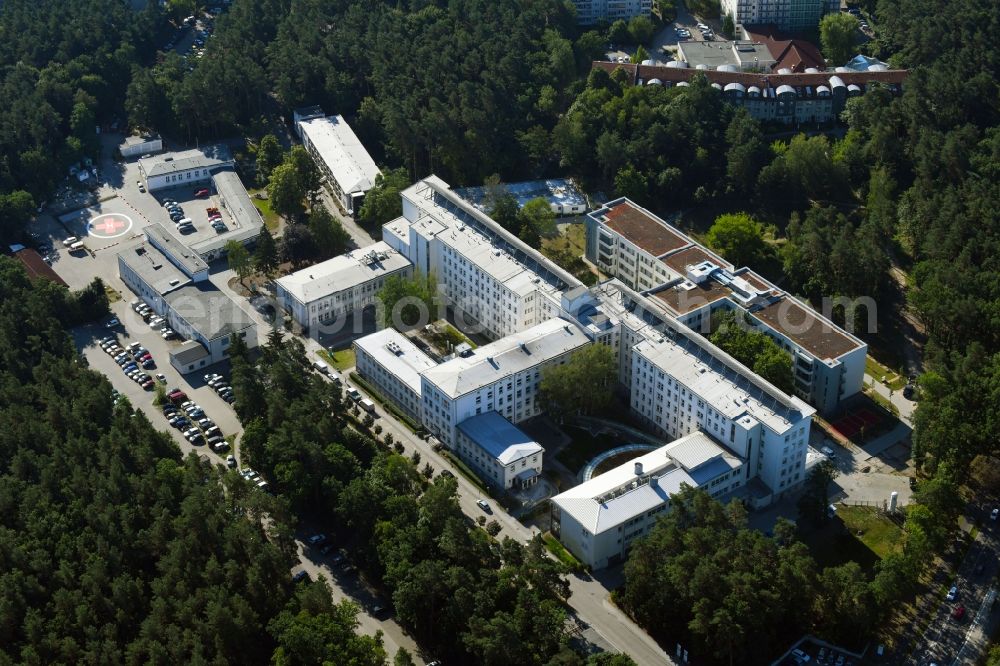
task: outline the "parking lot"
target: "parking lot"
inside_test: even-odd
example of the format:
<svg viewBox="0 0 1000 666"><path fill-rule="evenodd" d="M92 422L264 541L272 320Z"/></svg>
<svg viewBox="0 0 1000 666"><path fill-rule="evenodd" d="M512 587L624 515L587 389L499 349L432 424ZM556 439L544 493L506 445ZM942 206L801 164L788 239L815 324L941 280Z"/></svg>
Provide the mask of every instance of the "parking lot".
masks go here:
<svg viewBox="0 0 1000 666"><path fill-rule="evenodd" d="M123 324L110 330L99 324L73 329L74 341L87 360L90 367L104 374L116 389L130 401L132 406L143 411L155 428L169 432L183 452L194 451L220 464L225 464L225 458L228 452L218 455L204 445L195 446L185 440L181 432L167 424L161 409L153 404L155 392L145 390L138 384L127 377L111 356L104 352L98 342L105 336L115 334L122 347L137 341L150 352L156 364L156 368L145 371L154 377L157 372L165 375L166 381L163 385L168 388L178 387L186 393L189 399L197 403L204 409L205 415L217 424L224 436L241 435L242 428L232 408L198 377L189 383L167 361L169 343L161 338L159 333L150 328L133 312L131 317L126 315L126 310L131 311L126 304L119 302L112 308L115 314Z"/></svg>
<svg viewBox="0 0 1000 666"><path fill-rule="evenodd" d="M834 645L814 639L805 639L798 644L779 662L786 666L799 666L806 663L822 666L854 666L861 663L860 657Z"/></svg>

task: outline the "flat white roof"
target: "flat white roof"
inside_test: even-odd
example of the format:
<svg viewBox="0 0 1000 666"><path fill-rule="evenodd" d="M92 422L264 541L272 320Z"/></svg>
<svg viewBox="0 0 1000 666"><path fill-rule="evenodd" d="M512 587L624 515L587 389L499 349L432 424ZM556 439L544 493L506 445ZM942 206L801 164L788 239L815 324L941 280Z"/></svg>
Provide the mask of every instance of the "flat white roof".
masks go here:
<svg viewBox="0 0 1000 666"><path fill-rule="evenodd" d="M795 396L790 396L789 400L796 409L790 409L763 391L759 390L739 374L696 346L679 344L667 337L662 337L658 340L648 339L634 346L634 352L662 370L729 419L736 421L750 416L776 433L784 433L803 419L815 413L814 409Z"/></svg>
<svg viewBox="0 0 1000 666"><path fill-rule="evenodd" d="M147 177L169 174L186 171L191 169L212 168L232 164L232 157L227 147L223 143L179 152L162 154L139 160L140 167Z"/></svg>
<svg viewBox="0 0 1000 666"><path fill-rule="evenodd" d="M305 305L336 293L407 268L411 265L407 259L382 240L372 245L357 249L278 279L276 283L298 301Z"/></svg>
<svg viewBox="0 0 1000 666"><path fill-rule="evenodd" d="M424 378L450 397L454 398L501 380L509 375L538 365L589 343L589 339L577 325L561 318L553 318L521 332L513 334L476 349L468 357L456 357L423 373Z"/></svg>
<svg viewBox="0 0 1000 666"><path fill-rule="evenodd" d="M544 448L494 410L486 413L471 417L458 424L458 429L485 452L500 464L506 466L524 458L544 452Z"/></svg>
<svg viewBox="0 0 1000 666"><path fill-rule="evenodd" d="M444 244L515 293L524 296L535 290L542 289L551 289L550 285L542 281L538 275L514 259L503 250L492 245L488 239L467 225L455 225L437 234L437 238Z"/></svg>
<svg viewBox="0 0 1000 666"><path fill-rule="evenodd" d="M666 503L670 495L678 492L683 484L698 487L740 466L740 460L720 446L704 433L698 431L626 462L552 498L552 502L559 506L562 512L570 515L593 534L611 529L636 516ZM636 462L642 465L641 474L636 474Z"/></svg>
<svg viewBox="0 0 1000 666"><path fill-rule="evenodd" d="M362 350L406 385L419 396L421 395L421 382L420 373L437 366L437 362L421 350L406 336L392 328L386 328L358 339L353 343L357 348Z"/></svg>
<svg viewBox="0 0 1000 666"><path fill-rule="evenodd" d="M298 123L303 135L312 145L336 180L342 192L349 193L368 190L372 188L380 171L352 129L340 115L305 119Z"/></svg>
<svg viewBox="0 0 1000 666"><path fill-rule="evenodd" d="M577 278L525 243L482 212L450 190L449 185L436 176L431 175L403 190L401 195L405 201L412 203L417 210L418 219L428 217L441 223L442 228L465 226L474 228L488 243L493 244L542 278L542 284L547 284L557 291L581 285Z"/></svg>

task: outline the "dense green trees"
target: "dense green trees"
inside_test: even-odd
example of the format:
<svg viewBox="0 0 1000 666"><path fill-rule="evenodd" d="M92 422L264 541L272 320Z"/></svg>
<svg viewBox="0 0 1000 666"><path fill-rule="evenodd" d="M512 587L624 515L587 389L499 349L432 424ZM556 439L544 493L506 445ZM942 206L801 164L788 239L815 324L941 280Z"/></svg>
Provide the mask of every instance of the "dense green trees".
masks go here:
<svg viewBox="0 0 1000 666"><path fill-rule="evenodd" d="M746 213L735 213L718 216L704 238L706 244L736 266L758 267L769 259L773 252L765 240L763 226Z"/></svg>
<svg viewBox="0 0 1000 666"><path fill-rule="evenodd" d="M713 316L711 323L713 329L708 339L723 350L786 393L792 393L794 388L793 381L791 356L766 334L755 330L746 322L743 315L737 312L725 310Z"/></svg>
<svg viewBox="0 0 1000 666"><path fill-rule="evenodd" d="M269 134L262 137L257 147L256 165L258 182L263 183L268 182L272 172L283 160L283 152L280 144L277 138L273 134Z"/></svg>
<svg viewBox="0 0 1000 666"><path fill-rule="evenodd" d="M613 399L612 390L617 380L618 358L612 347L601 344L592 344L577 352L565 364L555 365L544 368L539 387L539 402L548 413L557 418L575 414L594 414L606 409Z"/></svg>
<svg viewBox="0 0 1000 666"><path fill-rule="evenodd" d="M359 215L361 222L369 228L376 228L402 215L402 204L399 193L411 183L404 167L392 170L388 170L378 176L374 186L365 196Z"/></svg>
<svg viewBox="0 0 1000 666"><path fill-rule="evenodd" d="M781 543L745 526L746 512L737 501L723 507L704 492L685 488L671 499L671 509L644 539L634 546L625 567L625 585L616 592L617 600L655 637L688 645L692 653L716 663L764 663L806 627L815 588L815 566L804 545L795 541Z"/></svg>
<svg viewBox="0 0 1000 666"><path fill-rule="evenodd" d="M543 664L566 647L563 629L566 614L561 602L569 593L562 565L548 556L539 538L525 546L507 539L497 544L484 531L468 524L457 503L455 478L438 477L431 482L417 471L418 458L399 455L372 439L366 427L351 419L339 389L307 371L308 363L302 344L275 331L256 365L248 362L244 349L237 345L232 353L237 412L246 425L242 443L243 456L272 480L278 495L296 511L308 511L319 520L338 526L338 533L349 537L353 558L370 582L389 591L397 617L421 645L447 663ZM346 661L357 649L367 658L375 647L366 639L351 637L353 619L344 608L310 601L299 593L299 605L286 608L268 627L280 644L277 663L315 663L328 656L332 663L373 663Z"/></svg>
<svg viewBox="0 0 1000 666"><path fill-rule="evenodd" d="M859 33L859 21L852 14L834 12L823 16L819 25L822 53L830 66L843 66L854 54Z"/></svg>
<svg viewBox="0 0 1000 666"><path fill-rule="evenodd" d="M619 82L602 70L593 70L586 86L553 130L553 140L563 167L591 182L612 184L618 194L629 196L646 205L668 204L673 207L691 200L698 187L724 190L727 182L725 161L711 156L728 153L730 147L725 134L733 113L729 106L721 103L718 92L703 77L695 77L690 87L668 89L658 86L635 86Z"/></svg>
<svg viewBox="0 0 1000 666"><path fill-rule="evenodd" d="M18 263L0 257L0 499L0 550L3 562L0 601L0 661L48 663L205 662L255 664L290 663L280 655L301 655L301 626L308 630L310 641L324 640L325 653L336 663L340 654L357 654L359 664L382 664L379 641L355 636L354 608L332 606L326 586L307 586L294 599L289 570L296 558L285 503L250 488L239 476L194 455L183 459L175 444L124 399L114 406L108 380L84 367L57 316L62 307L61 288L44 281L30 282Z"/></svg>
<svg viewBox="0 0 1000 666"><path fill-rule="evenodd" d="M351 237L340 222L324 206L318 205L311 210L308 217L308 225L315 248L315 256L322 261L346 252L351 242Z"/></svg>
<svg viewBox="0 0 1000 666"><path fill-rule="evenodd" d="M437 319L439 315L437 285L435 273L425 274L418 270L411 276L394 275L386 278L377 296L380 307L381 322L383 326L391 326L399 328L413 326L421 322L425 324Z"/></svg>

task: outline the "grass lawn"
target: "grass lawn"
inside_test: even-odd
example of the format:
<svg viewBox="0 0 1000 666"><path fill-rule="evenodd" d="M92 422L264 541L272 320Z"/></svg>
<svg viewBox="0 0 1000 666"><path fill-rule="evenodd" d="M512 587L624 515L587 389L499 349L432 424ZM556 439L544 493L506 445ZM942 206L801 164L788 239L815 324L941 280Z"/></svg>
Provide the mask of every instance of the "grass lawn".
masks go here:
<svg viewBox="0 0 1000 666"><path fill-rule="evenodd" d="M330 352L324 350L317 352L327 363L337 370L342 372L356 365L355 353L352 347Z"/></svg>
<svg viewBox="0 0 1000 666"><path fill-rule="evenodd" d="M565 225L563 232L556 236L549 238L543 238L541 242L541 250L544 255L565 270L569 272L588 285L596 282L597 276L592 267L581 258L585 251L586 238L584 225L579 222Z"/></svg>
<svg viewBox="0 0 1000 666"><path fill-rule="evenodd" d="M907 382L907 378L890 369L873 358L871 355L866 356L866 365L865 372L873 377L879 382L882 376L886 377L888 383L888 387L895 391L902 390Z"/></svg>
<svg viewBox="0 0 1000 666"><path fill-rule="evenodd" d="M572 443L563 448L555 457L572 472L576 473L595 456L605 451L628 443L614 436L602 434L595 437L581 428L565 428L566 433L572 439Z"/></svg>
<svg viewBox="0 0 1000 666"><path fill-rule="evenodd" d="M568 250L575 256L579 256L585 253L585 226L581 223L568 225L565 232L554 237L542 239L542 249L555 252L563 250Z"/></svg>
<svg viewBox="0 0 1000 666"><path fill-rule="evenodd" d="M269 199L257 199L254 195L263 190L260 188L248 190L251 200L260 212L264 219L265 226L269 231L274 232L277 228L279 224L279 217L271 208Z"/></svg>
<svg viewBox="0 0 1000 666"><path fill-rule="evenodd" d="M887 399L876 391L870 388L867 388L863 390L865 395L883 408L890 412L894 416L898 418L899 416L899 409Z"/></svg>
<svg viewBox="0 0 1000 666"><path fill-rule="evenodd" d="M853 560L870 574L877 562L889 554L902 548L903 532L900 526L871 507L838 505L836 518L817 528L800 527L800 537L809 547L818 564L824 567L835 566Z"/></svg>
<svg viewBox="0 0 1000 666"><path fill-rule="evenodd" d="M545 532L542 537L545 546L552 554L572 571L582 571L584 568L583 564L571 553L549 532Z"/></svg>

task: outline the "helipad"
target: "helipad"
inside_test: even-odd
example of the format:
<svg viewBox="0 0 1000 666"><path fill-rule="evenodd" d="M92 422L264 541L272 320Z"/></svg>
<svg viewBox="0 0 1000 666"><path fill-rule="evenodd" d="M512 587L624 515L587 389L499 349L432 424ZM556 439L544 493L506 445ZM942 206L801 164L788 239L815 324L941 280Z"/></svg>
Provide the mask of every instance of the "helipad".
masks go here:
<svg viewBox="0 0 1000 666"><path fill-rule="evenodd" d="M133 228L133 220L127 215L120 213L107 213L91 218L87 224L87 232L89 236L105 239L117 238L126 234Z"/></svg>

